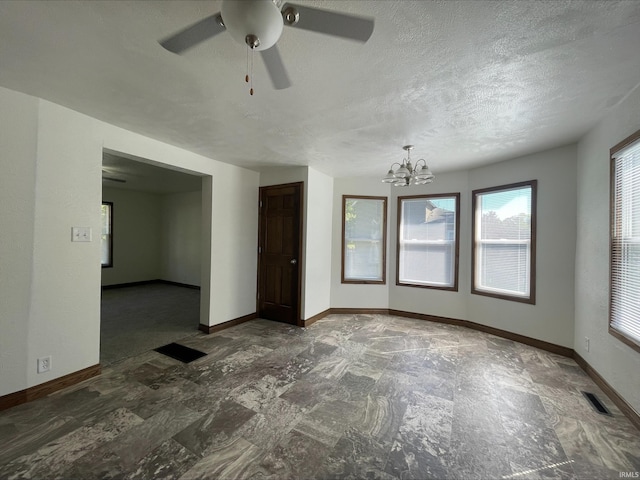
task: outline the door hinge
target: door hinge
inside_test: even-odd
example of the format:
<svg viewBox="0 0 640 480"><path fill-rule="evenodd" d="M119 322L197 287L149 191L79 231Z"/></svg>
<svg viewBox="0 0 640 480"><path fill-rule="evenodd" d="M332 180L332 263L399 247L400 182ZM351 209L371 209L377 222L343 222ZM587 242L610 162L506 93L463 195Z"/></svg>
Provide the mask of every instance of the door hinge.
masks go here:
<svg viewBox="0 0 640 480"><path fill-rule="evenodd" d="M263 203L260 199L259 204L259 208L262 208L263 204Z"/></svg>
<svg viewBox="0 0 640 480"><path fill-rule="evenodd" d="M258 253L261 254L262 252L262 248L260 245L258 248Z"/></svg>

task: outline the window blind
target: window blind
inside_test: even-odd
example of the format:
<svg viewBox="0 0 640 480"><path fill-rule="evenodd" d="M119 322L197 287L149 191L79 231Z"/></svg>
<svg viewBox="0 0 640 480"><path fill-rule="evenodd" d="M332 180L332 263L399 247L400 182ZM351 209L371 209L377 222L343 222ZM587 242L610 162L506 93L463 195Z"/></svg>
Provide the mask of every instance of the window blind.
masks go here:
<svg viewBox="0 0 640 480"><path fill-rule="evenodd" d="M343 262L343 281L356 281L384 282L385 235L386 217L386 198L372 198L352 197L344 196L343 201L344 216L343 221L344 239Z"/></svg>
<svg viewBox="0 0 640 480"><path fill-rule="evenodd" d="M611 276L610 327L640 346L640 141L636 141L612 155L612 219L611 228Z"/></svg>
<svg viewBox="0 0 640 480"><path fill-rule="evenodd" d="M412 285L452 289L456 288L457 224L457 213L458 195L454 196L399 197L400 207L398 234L398 284Z"/></svg>

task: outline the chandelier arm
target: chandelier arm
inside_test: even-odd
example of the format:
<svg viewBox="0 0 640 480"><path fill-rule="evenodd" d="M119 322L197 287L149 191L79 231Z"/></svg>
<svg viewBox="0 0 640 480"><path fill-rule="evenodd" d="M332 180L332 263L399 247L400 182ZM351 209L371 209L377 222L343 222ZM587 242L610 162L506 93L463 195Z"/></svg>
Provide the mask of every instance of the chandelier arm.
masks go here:
<svg viewBox="0 0 640 480"><path fill-rule="evenodd" d="M424 168L428 168L428 166L425 160L421 158L415 162L414 169L416 169L420 162L422 162L424 166Z"/></svg>

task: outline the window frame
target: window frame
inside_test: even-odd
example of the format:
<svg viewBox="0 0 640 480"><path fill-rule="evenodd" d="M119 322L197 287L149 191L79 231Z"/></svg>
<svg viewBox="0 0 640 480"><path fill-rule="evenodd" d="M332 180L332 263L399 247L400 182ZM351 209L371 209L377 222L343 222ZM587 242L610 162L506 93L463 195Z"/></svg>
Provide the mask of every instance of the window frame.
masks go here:
<svg viewBox="0 0 640 480"><path fill-rule="evenodd" d="M376 196L350 195L346 194L342 196L342 224L341 247L341 284L361 284L386 285L386 252L387 244L386 240L387 236L387 217L388 197L384 196ZM381 280L361 279L357 279L345 278L345 272L346 222L346 207L348 199L373 200L378 200L383 202L382 236L381 240L382 258L382 276Z"/></svg>
<svg viewBox="0 0 640 480"><path fill-rule="evenodd" d="M537 218L537 179L474 190L472 192L472 220L471 283L471 294L480 295L505 300L535 305L536 301L536 272ZM476 255L478 242L476 233L477 225L477 218L478 198L480 195L518 189L524 187L531 187L531 219L530 226L531 230L529 254L529 293L528 297L496 292L483 289L476 286L477 260Z"/></svg>
<svg viewBox="0 0 640 480"><path fill-rule="evenodd" d="M396 285L405 287L422 288L449 291L458 291L459 287L459 257L460 235L460 192L454 193L432 194L427 194L404 196L397 197L397 219L396 252ZM402 205L404 200L408 200L423 199L427 200L432 199L440 199L443 198L454 198L456 213L455 218L454 260L453 285L449 286L431 285L414 283L402 282L399 277L400 271L401 230L402 214Z"/></svg>
<svg viewBox="0 0 640 480"><path fill-rule="evenodd" d="M105 201L101 201L101 207L107 205L109 208L109 227L108 242L109 262L103 264L101 260L101 268L113 268L113 206L113 202ZM102 243L102 231L100 233L100 240ZM100 229L102 230L102 224Z"/></svg>
<svg viewBox="0 0 640 480"><path fill-rule="evenodd" d="M610 149L610 196L609 215L610 219L609 232L609 294L608 317L608 332L613 336L633 349L640 352L640 343L623 332L612 327L614 290L613 288L614 254L614 233L616 225L615 211L614 209L616 202L616 191L615 187L616 177L615 163L616 164L615 154L639 140L640 140L640 130L637 131ZM640 323L640 317L637 322Z"/></svg>

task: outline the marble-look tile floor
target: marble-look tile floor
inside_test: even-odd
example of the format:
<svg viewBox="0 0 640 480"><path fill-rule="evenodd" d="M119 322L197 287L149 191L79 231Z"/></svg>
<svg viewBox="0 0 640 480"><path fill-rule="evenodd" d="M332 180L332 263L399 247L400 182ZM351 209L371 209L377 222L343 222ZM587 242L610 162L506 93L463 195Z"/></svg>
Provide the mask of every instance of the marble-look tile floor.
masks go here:
<svg viewBox="0 0 640 480"><path fill-rule="evenodd" d="M450 479L548 479L620 479L624 473L640 471L640 433L572 360L504 339L460 327L390 316L331 315L304 329L259 319L210 335L200 335L183 340L182 344L208 352L208 356L186 365L151 350L105 369L102 375L42 399L0 412L0 479L88 479L315 479ZM598 415L579 391L593 391L614 415Z"/></svg>

